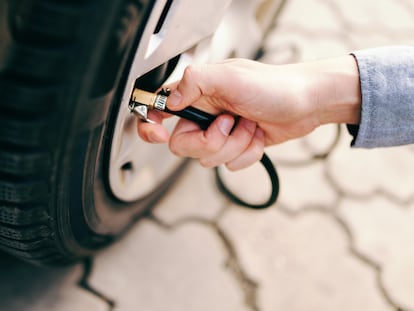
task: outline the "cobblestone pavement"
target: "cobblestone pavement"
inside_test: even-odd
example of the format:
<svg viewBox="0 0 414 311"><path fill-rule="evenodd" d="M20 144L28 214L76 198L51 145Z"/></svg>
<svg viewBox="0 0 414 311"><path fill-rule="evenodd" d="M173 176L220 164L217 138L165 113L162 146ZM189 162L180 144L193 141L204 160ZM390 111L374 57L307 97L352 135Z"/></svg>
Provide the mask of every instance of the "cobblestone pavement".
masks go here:
<svg viewBox="0 0 414 311"><path fill-rule="evenodd" d="M272 148L268 150L278 168L282 185L279 200L275 206L263 211L251 211L232 205L217 192L210 172L194 164L155 210L152 217L142 220L123 240L101 253L92 260L74 267L48 270L28 266L3 255L0 259L0 310L113 310L120 311L143 310L147 311L218 310L228 311L317 310L414 310L414 186L411 182L414 171L414 150L413 146L376 150L356 150L349 147L350 137L344 128L326 125L307 137ZM293 62L342 55L353 50L381 45L414 43L414 0L290 0L265 43L263 61L275 63ZM260 168L254 167L231 178L242 185L247 181L260 178ZM258 183L257 191L263 191Z"/></svg>

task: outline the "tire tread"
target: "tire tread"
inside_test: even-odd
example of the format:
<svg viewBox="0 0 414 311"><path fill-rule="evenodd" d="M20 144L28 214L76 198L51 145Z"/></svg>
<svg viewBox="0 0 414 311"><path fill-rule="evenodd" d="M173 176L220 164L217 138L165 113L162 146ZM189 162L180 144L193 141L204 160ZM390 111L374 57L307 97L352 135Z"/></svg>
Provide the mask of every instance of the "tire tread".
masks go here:
<svg viewBox="0 0 414 311"><path fill-rule="evenodd" d="M61 108L56 104L60 102L65 80L65 72L76 54L72 46L74 39L81 31L79 22L85 12L82 8L92 1L40 0L33 1L31 6L22 7L16 6L16 12L12 12L10 18L12 42L8 48L8 57L0 73L0 148L0 248L13 255L26 261L41 265L67 262L69 260L60 249L53 228L53 220L49 207L50 201L53 151L58 135L53 129L58 121L56 117Z"/></svg>

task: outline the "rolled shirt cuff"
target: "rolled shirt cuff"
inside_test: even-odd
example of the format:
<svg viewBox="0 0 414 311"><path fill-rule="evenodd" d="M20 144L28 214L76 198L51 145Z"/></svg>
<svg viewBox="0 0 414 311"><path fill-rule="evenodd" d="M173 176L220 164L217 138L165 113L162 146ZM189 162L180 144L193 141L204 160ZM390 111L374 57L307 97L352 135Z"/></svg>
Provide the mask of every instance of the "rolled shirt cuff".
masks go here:
<svg viewBox="0 0 414 311"><path fill-rule="evenodd" d="M362 100L361 120L359 125L348 125L348 131L354 138L351 145L355 147L368 148L394 146L414 143L414 47L403 46L386 47L356 51L352 53L357 62L360 76Z"/></svg>

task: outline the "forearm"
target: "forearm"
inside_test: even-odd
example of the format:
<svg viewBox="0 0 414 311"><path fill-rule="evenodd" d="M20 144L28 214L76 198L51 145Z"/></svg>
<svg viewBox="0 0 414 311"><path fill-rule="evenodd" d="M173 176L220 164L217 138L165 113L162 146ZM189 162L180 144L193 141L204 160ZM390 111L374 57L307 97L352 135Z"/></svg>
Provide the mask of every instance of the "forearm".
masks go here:
<svg viewBox="0 0 414 311"><path fill-rule="evenodd" d="M312 62L306 64L306 71L309 76L309 97L318 114L320 124L336 123L359 124L361 112L361 92L358 66L353 56L342 57Z"/></svg>
<svg viewBox="0 0 414 311"><path fill-rule="evenodd" d="M414 47L404 46L395 46L357 51L353 55L308 63L304 64L309 80L310 99L318 116L320 124L333 123L345 123L349 125L354 139L352 144L357 147L369 148L401 145L414 143L414 81L413 77L414 63Z"/></svg>

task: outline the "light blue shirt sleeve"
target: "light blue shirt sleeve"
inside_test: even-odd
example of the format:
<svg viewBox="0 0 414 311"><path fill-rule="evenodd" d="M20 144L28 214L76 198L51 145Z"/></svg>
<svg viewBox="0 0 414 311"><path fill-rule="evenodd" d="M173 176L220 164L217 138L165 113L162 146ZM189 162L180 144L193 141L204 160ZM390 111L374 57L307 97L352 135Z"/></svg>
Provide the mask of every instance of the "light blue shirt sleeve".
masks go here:
<svg viewBox="0 0 414 311"><path fill-rule="evenodd" d="M414 47L406 46L392 46L358 51L352 53L357 61L360 75L362 102L361 120L359 126L348 125L348 130L354 137L352 144L355 147L370 148L402 145L414 143Z"/></svg>

